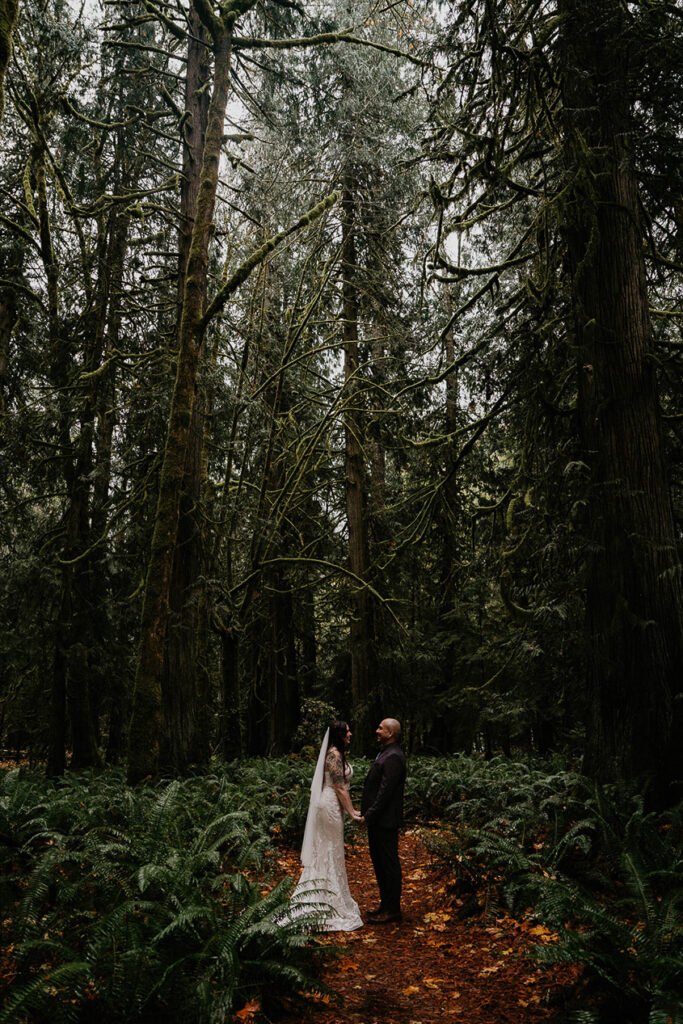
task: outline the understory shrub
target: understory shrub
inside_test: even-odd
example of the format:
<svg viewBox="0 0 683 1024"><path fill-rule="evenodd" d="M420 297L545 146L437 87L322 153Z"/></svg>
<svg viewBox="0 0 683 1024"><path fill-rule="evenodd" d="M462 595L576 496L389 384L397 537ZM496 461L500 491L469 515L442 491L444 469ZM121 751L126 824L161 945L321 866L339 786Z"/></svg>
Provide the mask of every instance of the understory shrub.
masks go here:
<svg viewBox="0 0 683 1024"><path fill-rule="evenodd" d="M316 946L307 933L308 921L289 922L283 915L291 882L273 886L267 870L279 842L296 847L303 834L314 764L306 754L277 759L256 759L215 766L212 774L130 789L119 771L71 776L54 783L23 769L0 774L0 891L16 975L0 1014L0 1024L59 1022L222 1022L251 999L315 989ZM593 784L565 766L460 755L446 758L410 757L406 796L407 819L424 824L423 836L434 857L449 865L462 914L503 911L532 918L554 930L560 941L539 947L539 960L583 965L582 1008L569 1017L576 1024L683 1024L683 805L662 814L646 813L640 794ZM369 762L354 758L353 799L357 804Z"/></svg>
<svg viewBox="0 0 683 1024"><path fill-rule="evenodd" d="M0 1014L0 1024L52 1021L225 1021L233 1009L269 990L295 994L302 989L319 988L310 975L312 951L308 934L310 920L289 921L282 915L291 885L288 879L270 890L255 875L271 842L272 805L258 814L237 796L238 788L219 774L134 789L127 787L120 772L67 777L58 783L46 782L18 769L0 777L0 859L5 876L4 893L16 975Z"/></svg>
<svg viewBox="0 0 683 1024"><path fill-rule="evenodd" d="M584 996L592 1005L570 1017L577 1024L683 1024L683 803L663 814L645 813L642 795L616 787L600 787L574 772L496 758L491 761L461 755L445 759L416 759L409 782L409 805L414 815L440 819L438 830L423 833L429 849L452 871L454 890L462 900L462 915L487 911L531 915L557 933L559 942L540 946L537 955L543 962L581 964L585 983Z"/></svg>

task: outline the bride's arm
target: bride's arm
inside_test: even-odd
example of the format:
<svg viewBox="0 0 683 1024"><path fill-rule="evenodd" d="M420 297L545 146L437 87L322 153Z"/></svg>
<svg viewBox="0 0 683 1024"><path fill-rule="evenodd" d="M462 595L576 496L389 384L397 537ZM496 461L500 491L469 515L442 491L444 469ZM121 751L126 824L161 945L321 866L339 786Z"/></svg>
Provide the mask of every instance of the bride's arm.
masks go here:
<svg viewBox="0 0 683 1024"><path fill-rule="evenodd" d="M330 748L327 754L326 761L326 768L330 775L331 780L340 804L343 810L351 816L355 818L357 814L353 807L347 787L345 782L342 759L338 751L334 748Z"/></svg>

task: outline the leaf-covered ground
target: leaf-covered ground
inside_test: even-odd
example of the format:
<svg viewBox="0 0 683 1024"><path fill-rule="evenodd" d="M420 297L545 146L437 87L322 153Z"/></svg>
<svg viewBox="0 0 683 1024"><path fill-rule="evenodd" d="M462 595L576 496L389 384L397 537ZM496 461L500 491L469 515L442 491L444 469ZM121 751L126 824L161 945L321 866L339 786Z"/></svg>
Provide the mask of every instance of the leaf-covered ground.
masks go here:
<svg viewBox="0 0 683 1024"><path fill-rule="evenodd" d="M400 840L400 851L404 872L403 921L399 924L367 926L354 933L336 933L319 941L343 946L343 956L327 965L322 979L340 997L310 997L307 1010L286 1006L282 1024L348 1024L439 1024L449 1020L478 1024L527 1024L553 1019L559 1004L578 982L578 969L571 967L539 968L531 955L535 944L554 941L554 935L531 919L519 920L507 916L492 918L485 916L465 921L458 919L459 900L449 886L448 875L433 865L417 830L407 830ZM347 869L350 886L364 917L379 901L364 834L347 847ZM296 878L299 870L297 856L280 856L278 868ZM237 1013L237 1021L256 1017L258 1007L253 1003Z"/></svg>

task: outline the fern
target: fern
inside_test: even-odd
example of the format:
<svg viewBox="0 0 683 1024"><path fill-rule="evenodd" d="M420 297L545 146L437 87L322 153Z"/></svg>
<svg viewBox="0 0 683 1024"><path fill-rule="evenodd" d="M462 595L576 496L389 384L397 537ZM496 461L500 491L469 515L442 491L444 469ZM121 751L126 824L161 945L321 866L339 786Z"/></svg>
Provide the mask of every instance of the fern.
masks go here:
<svg viewBox="0 0 683 1024"><path fill-rule="evenodd" d="M0 1012L0 1024L15 1024L28 1016L33 1021L55 1019L66 1022L77 1021L79 1014L79 1006L64 996L82 992L85 983L90 977L90 964L77 960L71 960L54 968L48 973L42 974L14 993Z"/></svg>
<svg viewBox="0 0 683 1024"><path fill-rule="evenodd" d="M311 961L310 939L303 925L284 922L288 886L277 887L263 899L260 885L248 881L238 869L259 864L272 841L272 829L286 802L267 801L254 809L254 790L263 798L263 779L236 796L235 785L215 775L129 790L118 771L99 776L88 773L56 783L16 776L1 778L3 806L10 831L9 857L23 859L14 882L23 874L21 903L13 925L17 976L2 1019L14 1021L21 1012L36 1020L72 1021L85 1011L115 1021L133 1022L155 1016L168 1020L224 1021L244 992L256 994L274 977L294 993L314 981L306 980ZM297 778L311 770L306 766L297 769ZM56 970L62 980L53 985Z"/></svg>

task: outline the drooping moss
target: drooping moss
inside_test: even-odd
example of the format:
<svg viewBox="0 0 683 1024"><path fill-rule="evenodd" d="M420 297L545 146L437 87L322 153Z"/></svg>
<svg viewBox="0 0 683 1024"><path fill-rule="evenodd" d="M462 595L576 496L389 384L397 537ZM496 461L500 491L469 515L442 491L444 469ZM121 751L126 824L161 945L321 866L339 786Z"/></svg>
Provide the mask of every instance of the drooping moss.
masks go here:
<svg viewBox="0 0 683 1024"><path fill-rule="evenodd" d="M18 0L0 0L0 119L4 112L4 77L12 52L12 32L16 21L18 10Z"/></svg>

